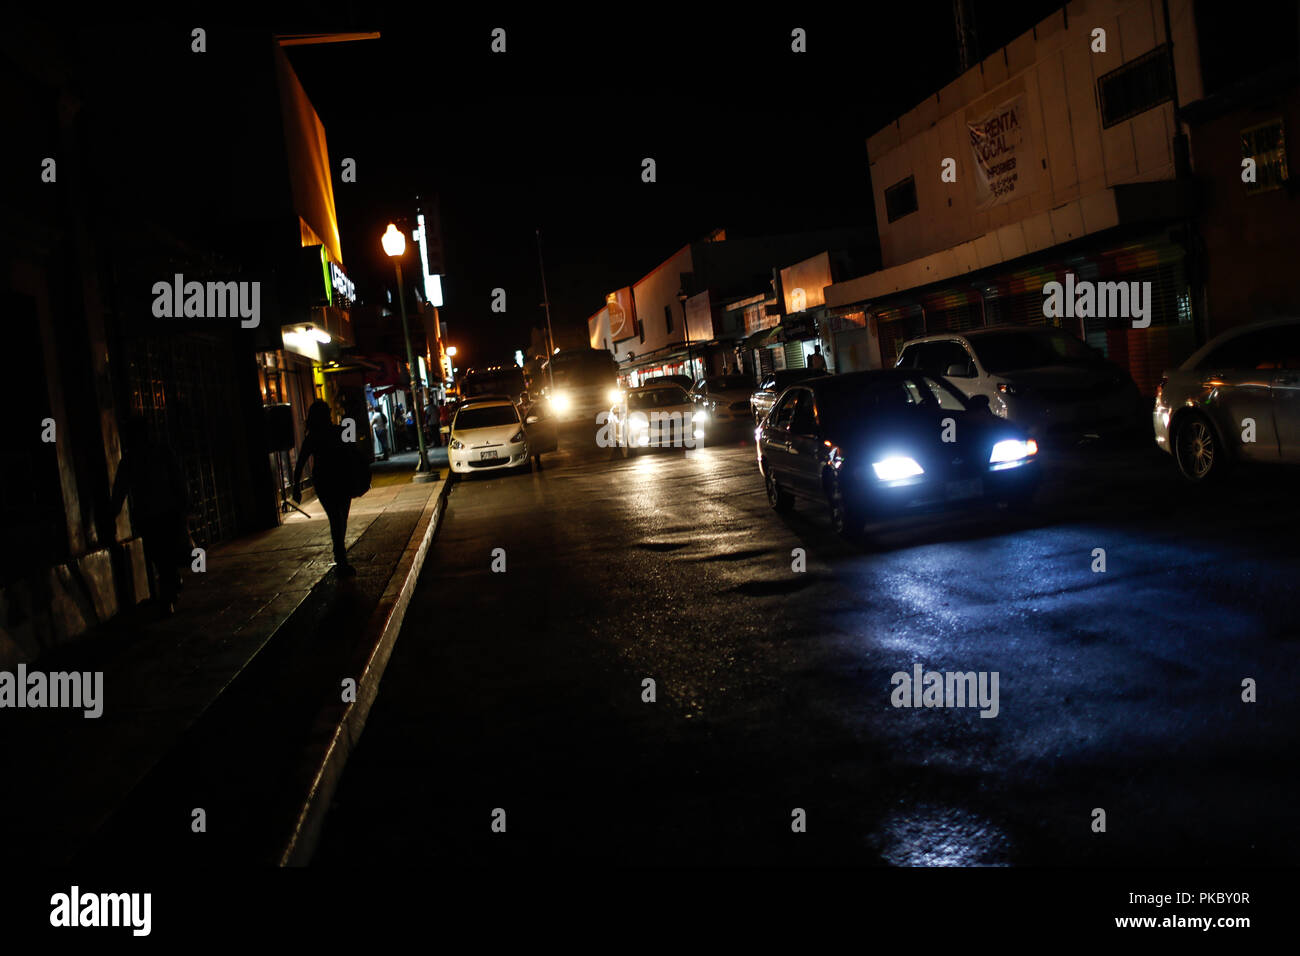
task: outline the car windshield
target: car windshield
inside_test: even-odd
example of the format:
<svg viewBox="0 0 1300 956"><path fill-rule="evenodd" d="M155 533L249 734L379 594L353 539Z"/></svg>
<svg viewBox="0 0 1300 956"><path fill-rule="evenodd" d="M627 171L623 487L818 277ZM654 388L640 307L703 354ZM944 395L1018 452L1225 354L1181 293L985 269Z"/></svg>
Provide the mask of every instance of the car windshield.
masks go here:
<svg viewBox="0 0 1300 956"><path fill-rule="evenodd" d="M823 421L832 427L858 422L869 416L901 412L926 406L956 411L965 410L967 406L957 394L932 378L913 379L908 376L875 380L865 383L858 381L830 381L818 391L818 408Z"/></svg>
<svg viewBox="0 0 1300 956"><path fill-rule="evenodd" d="M685 392L679 387L657 387L651 390L630 393L628 397L628 406L630 410L650 409L689 404L690 400Z"/></svg>
<svg viewBox="0 0 1300 956"><path fill-rule="evenodd" d="M1077 339L1063 333L1054 331L1040 332L1026 330L993 333L969 337L969 341L984 369L993 373L1090 361L1096 359L1096 353Z"/></svg>
<svg viewBox="0 0 1300 956"><path fill-rule="evenodd" d="M752 390L752 381L743 375L727 375L707 378L707 388L711 391L736 390Z"/></svg>
<svg viewBox="0 0 1300 956"><path fill-rule="evenodd" d="M516 409L510 405L486 405L484 406L471 406L461 409L457 414L454 425L456 430L466 430L480 428L499 427L517 423L519 419Z"/></svg>

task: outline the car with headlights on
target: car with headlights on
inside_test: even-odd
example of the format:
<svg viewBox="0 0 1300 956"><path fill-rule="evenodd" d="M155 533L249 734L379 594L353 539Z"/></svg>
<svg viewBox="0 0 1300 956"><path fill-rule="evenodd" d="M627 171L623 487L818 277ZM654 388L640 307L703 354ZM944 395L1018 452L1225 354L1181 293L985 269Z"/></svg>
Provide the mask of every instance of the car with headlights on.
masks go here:
<svg viewBox="0 0 1300 956"><path fill-rule="evenodd" d="M539 443L530 444L529 423L522 419L518 407L508 398L504 400L467 401L458 408L451 422L448 446L448 455L451 471L456 475L528 466L531 458L539 460L542 452L554 450L553 442L548 448Z"/></svg>
<svg viewBox="0 0 1300 956"><path fill-rule="evenodd" d="M950 333L940 333L905 342L895 367L943 377L967 397L985 395L994 414L1020 425L1037 438L1135 434L1146 413L1137 387L1126 371L1074 336L1056 328L1004 326Z"/></svg>
<svg viewBox="0 0 1300 956"><path fill-rule="evenodd" d="M967 399L943 378L915 371L898 369L857 372L815 378L785 389L756 432L757 461L771 507L784 512L799 498L826 506L837 533L856 537L869 522L983 503L1026 504L1038 486L1037 443L1016 425L990 414L985 397Z"/></svg>
<svg viewBox="0 0 1300 956"><path fill-rule="evenodd" d="M828 374L824 369L790 369L771 372L764 376L750 398L751 413L755 422L761 422L784 389L792 384Z"/></svg>
<svg viewBox="0 0 1300 956"><path fill-rule="evenodd" d="M1156 392L1153 419L1156 446L1172 455L1183 477L1194 484L1210 484L1224 475L1235 462L1300 463L1300 318L1278 318L1244 325L1222 333L1193 354L1178 368L1165 371Z"/></svg>
<svg viewBox="0 0 1300 956"><path fill-rule="evenodd" d="M678 384L657 384L653 383L626 390L610 412L609 433L612 441L625 457L647 448L694 448L703 446L706 436L707 414L692 402L687 392Z"/></svg>
<svg viewBox="0 0 1300 956"><path fill-rule="evenodd" d="M716 429L739 423L748 423L751 417L750 400L754 383L750 376L732 373L705 377L698 380L690 391L691 400L708 415L709 422Z"/></svg>

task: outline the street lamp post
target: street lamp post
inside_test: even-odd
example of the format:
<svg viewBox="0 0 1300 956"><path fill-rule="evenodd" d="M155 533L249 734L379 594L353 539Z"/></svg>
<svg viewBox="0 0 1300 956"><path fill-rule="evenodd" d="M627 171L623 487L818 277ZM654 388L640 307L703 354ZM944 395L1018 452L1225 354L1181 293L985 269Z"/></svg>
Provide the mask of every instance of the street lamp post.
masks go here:
<svg viewBox="0 0 1300 956"><path fill-rule="evenodd" d="M550 351L547 364L550 392L554 395L553 356L558 350L554 344L549 307L549 298L547 290L540 240L540 227L536 231L539 259L539 266L542 280L547 323L547 340Z"/></svg>
<svg viewBox="0 0 1300 956"><path fill-rule="evenodd" d="M682 307L683 313L684 332L688 355L688 367L690 370L690 376L693 382L694 380L693 354L686 305L688 297L684 290L679 289L678 297Z"/></svg>
<svg viewBox="0 0 1300 956"><path fill-rule="evenodd" d="M416 378L416 368L405 307L402 275L400 260L405 248L405 235L390 222L381 240L385 252L394 260L399 296L399 305L408 363L408 373L412 387L412 402L418 440L419 459L413 481L435 480L439 475L432 471L428 459L423 428L423 416Z"/></svg>

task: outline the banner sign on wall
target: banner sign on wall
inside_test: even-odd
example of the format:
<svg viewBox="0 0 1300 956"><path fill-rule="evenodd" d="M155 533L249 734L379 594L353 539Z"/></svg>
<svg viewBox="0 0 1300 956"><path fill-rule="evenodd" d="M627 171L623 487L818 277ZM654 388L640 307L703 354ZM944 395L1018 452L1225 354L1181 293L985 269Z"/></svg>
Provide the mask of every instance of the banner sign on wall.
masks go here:
<svg viewBox="0 0 1300 956"><path fill-rule="evenodd" d="M607 295L606 300L608 315L610 338L611 342L618 342L631 337L636 334L631 288L625 287Z"/></svg>
<svg viewBox="0 0 1300 956"><path fill-rule="evenodd" d="M1030 185L1026 181L1029 141L1027 129L1026 97L1022 94L1003 103L987 114L967 123L976 169L976 207L983 208L1010 202L1027 194Z"/></svg>

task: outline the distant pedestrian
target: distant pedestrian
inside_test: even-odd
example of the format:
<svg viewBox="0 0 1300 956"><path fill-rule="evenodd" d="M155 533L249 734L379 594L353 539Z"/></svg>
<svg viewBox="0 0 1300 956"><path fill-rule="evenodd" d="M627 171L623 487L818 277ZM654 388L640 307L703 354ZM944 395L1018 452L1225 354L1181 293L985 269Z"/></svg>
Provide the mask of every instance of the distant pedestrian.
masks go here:
<svg viewBox="0 0 1300 956"><path fill-rule="evenodd" d="M809 357L807 363L807 368L816 370L826 371L827 367L825 359L820 350L820 346L814 346L814 351Z"/></svg>
<svg viewBox="0 0 1300 956"><path fill-rule="evenodd" d="M406 449L404 422L406 414L404 406L398 405L395 412L392 431L394 451L405 451Z"/></svg>
<svg viewBox="0 0 1300 956"><path fill-rule="evenodd" d="M409 448L413 450L418 448L418 443L417 430L413 411L407 410L405 417L405 425L408 444Z"/></svg>
<svg viewBox="0 0 1300 956"><path fill-rule="evenodd" d="M329 405L318 399L309 408L307 418L307 432L297 458L293 479L293 500L301 504L300 480L303 468L308 457L313 459L311 476L316 492L329 521L336 570L340 576L350 577L358 572L347 560L346 545L346 530L352 495L349 451L342 438L342 428L332 423Z"/></svg>
<svg viewBox="0 0 1300 956"><path fill-rule="evenodd" d="M388 445L389 440L387 435L388 421L380 408L376 406L371 417L371 427L374 435L379 460L388 460L389 456Z"/></svg>
<svg viewBox="0 0 1300 956"><path fill-rule="evenodd" d="M422 424L426 435L426 443L433 447L441 447L441 440L437 399L424 406L423 420Z"/></svg>
<svg viewBox="0 0 1300 956"><path fill-rule="evenodd" d="M156 599L165 615L174 613L178 593L183 584L181 573L182 562L189 560L193 548L188 526L189 498L187 483L179 464L169 445L151 440L147 422L142 416L134 415L127 421L123 431L124 452L111 491L111 515L115 520L126 498L130 496L132 525L143 541L146 561L152 567L157 579Z"/></svg>

